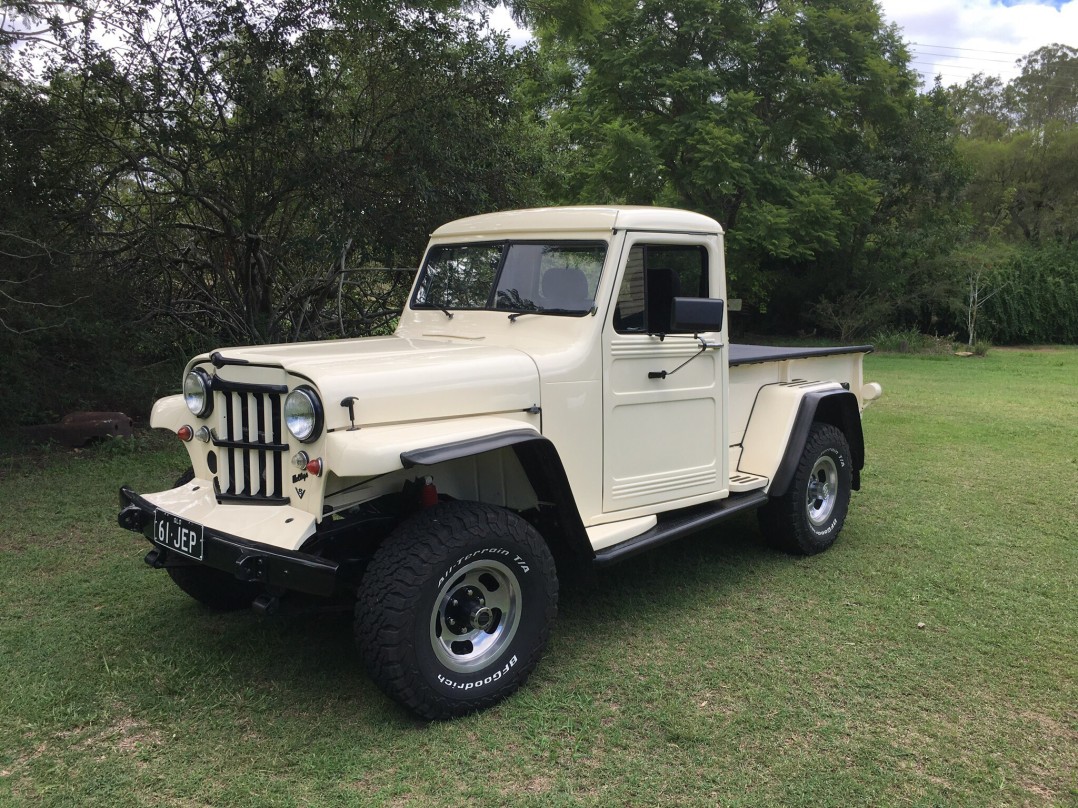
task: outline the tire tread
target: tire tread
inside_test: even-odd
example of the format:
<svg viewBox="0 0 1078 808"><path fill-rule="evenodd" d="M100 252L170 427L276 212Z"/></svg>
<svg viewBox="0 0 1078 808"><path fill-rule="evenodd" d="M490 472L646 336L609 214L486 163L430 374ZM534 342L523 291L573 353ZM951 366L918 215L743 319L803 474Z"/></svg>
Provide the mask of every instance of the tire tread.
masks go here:
<svg viewBox="0 0 1078 808"><path fill-rule="evenodd" d="M474 502L446 502L402 522L377 551L364 576L355 607L355 636L371 678L388 694L421 717L438 721L487 708L504 699L525 682L542 655L557 608L557 581L550 552L540 535L526 521L504 509ZM514 675L505 678L505 683L472 700L449 699L427 685L409 647L415 620L410 611L422 586L429 581L431 573L457 554L474 548L475 540L485 541L490 535L509 536L523 545L553 585L547 592L549 619L542 625L538 639L514 667Z"/></svg>
<svg viewBox="0 0 1078 808"><path fill-rule="evenodd" d="M849 502L850 491L848 468L845 473L846 483L837 515L837 526L823 541L809 529L806 516L803 488L816 461L824 451L830 448L838 449L849 465L851 455L845 436L835 425L815 421L810 431L789 488L785 494L773 498L758 511L758 521L765 540L777 549L793 554L804 555L813 555L824 551L831 546L843 526Z"/></svg>

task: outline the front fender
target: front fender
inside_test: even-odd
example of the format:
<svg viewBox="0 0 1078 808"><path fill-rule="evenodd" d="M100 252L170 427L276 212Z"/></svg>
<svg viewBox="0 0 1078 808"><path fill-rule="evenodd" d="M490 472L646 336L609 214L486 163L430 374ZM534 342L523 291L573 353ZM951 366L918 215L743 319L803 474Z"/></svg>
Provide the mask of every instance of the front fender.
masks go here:
<svg viewBox="0 0 1078 808"><path fill-rule="evenodd" d="M405 469L433 466L509 448L515 453L538 501L551 504L556 512L556 526L550 529L545 524L539 528L555 550L563 546L577 558L592 558L594 554L582 522L569 481L555 447L532 422L538 418L523 412L518 416L487 416L431 422L366 428L329 433L326 450L332 472L340 477L370 477Z"/></svg>
<svg viewBox="0 0 1078 808"><path fill-rule="evenodd" d="M154 404L151 411L150 420L151 427L156 428L168 429L174 432L194 418L187 406L183 395L178 394L159 399Z"/></svg>
<svg viewBox="0 0 1078 808"><path fill-rule="evenodd" d="M418 465L424 465L474 454L511 443L495 444L496 439L507 434L517 435L520 440L542 438L538 428L530 422L538 417L522 412L519 417L510 415L486 416L360 428L352 430L337 430L327 435L325 451L328 469L339 477L371 477ZM447 455L443 447L464 443L465 449ZM437 449L443 450L435 457L429 453Z"/></svg>

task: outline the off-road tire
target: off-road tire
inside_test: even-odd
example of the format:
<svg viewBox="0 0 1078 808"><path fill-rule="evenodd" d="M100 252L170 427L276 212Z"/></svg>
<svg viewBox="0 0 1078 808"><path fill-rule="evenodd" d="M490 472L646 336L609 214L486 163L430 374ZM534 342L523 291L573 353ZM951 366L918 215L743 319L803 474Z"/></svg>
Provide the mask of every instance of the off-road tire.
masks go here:
<svg viewBox="0 0 1078 808"><path fill-rule="evenodd" d="M250 607L252 602L262 591L257 585L242 581L224 572L206 566L184 565L182 566L166 566L166 570L173 581L182 591L211 610L221 612L234 611ZM174 483L173 488L181 487L194 479L194 468L188 468Z"/></svg>
<svg viewBox="0 0 1078 808"><path fill-rule="evenodd" d="M852 473L850 449L844 434L834 425L817 422L812 425L792 481L786 493L772 499L758 511L760 527L766 541L777 548L798 555L813 555L827 550L835 541L843 526L850 502Z"/></svg>
<svg viewBox="0 0 1078 808"><path fill-rule="evenodd" d="M455 717L492 706L512 693L527 680L542 655L557 611L558 582L553 559L543 538L526 520L504 509L479 503L445 502L413 516L396 528L376 552L361 581L354 622L356 640L372 679L392 698L423 718L436 720Z"/></svg>

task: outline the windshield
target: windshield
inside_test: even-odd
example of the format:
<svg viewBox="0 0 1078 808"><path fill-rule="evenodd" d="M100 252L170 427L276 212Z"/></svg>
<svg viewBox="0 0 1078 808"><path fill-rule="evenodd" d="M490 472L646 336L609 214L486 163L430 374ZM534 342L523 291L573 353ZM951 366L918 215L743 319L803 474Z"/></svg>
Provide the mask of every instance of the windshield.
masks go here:
<svg viewBox="0 0 1078 808"><path fill-rule="evenodd" d="M605 242L499 242L435 246L430 249L421 272L412 304L413 308L454 309L477 309L570 315L583 315L591 312L607 246Z"/></svg>

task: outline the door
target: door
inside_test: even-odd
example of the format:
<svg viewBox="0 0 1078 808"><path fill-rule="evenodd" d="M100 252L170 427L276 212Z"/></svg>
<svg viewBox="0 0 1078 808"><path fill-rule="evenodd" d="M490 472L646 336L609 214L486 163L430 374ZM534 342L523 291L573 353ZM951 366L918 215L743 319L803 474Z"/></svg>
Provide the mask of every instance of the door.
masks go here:
<svg viewBox="0 0 1078 808"><path fill-rule="evenodd" d="M604 329L604 512L624 511L679 499L693 498L706 499L725 488L726 460L722 442L722 359L721 332L701 335L671 333L670 305L673 297L709 297L709 274L720 261L714 243L700 237L629 233L625 242L622 274L615 303Z"/></svg>

